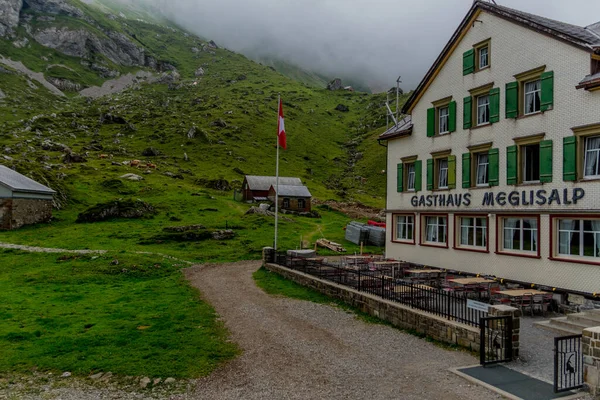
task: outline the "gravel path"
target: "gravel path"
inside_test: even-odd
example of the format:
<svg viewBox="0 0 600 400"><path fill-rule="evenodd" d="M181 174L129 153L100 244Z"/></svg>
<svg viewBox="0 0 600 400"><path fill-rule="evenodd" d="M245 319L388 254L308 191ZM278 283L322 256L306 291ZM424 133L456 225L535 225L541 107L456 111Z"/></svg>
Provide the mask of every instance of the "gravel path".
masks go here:
<svg viewBox="0 0 600 400"><path fill-rule="evenodd" d="M230 264L195 266L185 270L185 275L202 293L203 297L215 307L232 334L232 338L244 351L242 355L208 377L203 379L179 382L172 388L161 385L150 390L136 390L136 384L125 386L112 382L101 384L82 379L41 376L18 377L0 376L0 399L51 399L74 400L113 399L167 399L171 400L212 399L434 399L454 400L465 399L497 399L501 397L450 373L448 368L477 364L477 360L467 352L445 350L426 341L387 326L367 323L357 319L353 314L335 307L297 300L269 296L255 286L251 275L261 264L255 260Z"/></svg>
<svg viewBox="0 0 600 400"><path fill-rule="evenodd" d="M423 340L386 326L365 323L356 319L354 315L333 307L309 302L268 296L254 284L251 275L260 266L260 262L241 262L233 264L197 266L186 270L186 276L223 318L235 341L243 348L244 354L208 378L199 381L195 394L198 399L264 399L268 398L303 399L311 398L370 399L482 399L499 398L495 394L467 382L449 372L447 368L476 364L477 360L469 354L461 351L447 351Z"/></svg>

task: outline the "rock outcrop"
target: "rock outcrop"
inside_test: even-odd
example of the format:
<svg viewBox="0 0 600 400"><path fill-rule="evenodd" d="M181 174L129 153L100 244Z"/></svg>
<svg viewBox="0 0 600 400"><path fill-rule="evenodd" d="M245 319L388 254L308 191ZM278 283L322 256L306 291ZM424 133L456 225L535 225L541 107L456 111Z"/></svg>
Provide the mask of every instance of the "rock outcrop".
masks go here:
<svg viewBox="0 0 600 400"><path fill-rule="evenodd" d="M67 55L87 59L93 59L96 53L102 54L112 61L118 64L128 66L145 64L144 50L136 46L123 34L111 32L101 39L90 32L83 29L73 30L65 27L61 28L51 27L33 32L33 36L37 42L44 46L57 50Z"/></svg>
<svg viewBox="0 0 600 400"><path fill-rule="evenodd" d="M52 14L58 14L81 18L85 14L78 8L73 6L64 0L24 0L24 5L30 8L35 11L40 12Z"/></svg>
<svg viewBox="0 0 600 400"><path fill-rule="evenodd" d="M23 4L23 0L2 0L0 3L0 37L7 36L12 34L14 28L16 28L19 22L19 14Z"/></svg>

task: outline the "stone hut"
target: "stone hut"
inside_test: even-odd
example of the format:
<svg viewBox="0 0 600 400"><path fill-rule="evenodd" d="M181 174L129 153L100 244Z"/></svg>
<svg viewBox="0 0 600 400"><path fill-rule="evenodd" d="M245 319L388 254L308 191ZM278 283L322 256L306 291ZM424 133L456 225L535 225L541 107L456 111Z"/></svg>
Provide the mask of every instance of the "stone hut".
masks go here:
<svg viewBox="0 0 600 400"><path fill-rule="evenodd" d="M242 187L243 197L243 201L251 202L258 201L264 201L268 200L270 187L276 185L276 176L258 176L246 175ZM301 178L293 177L279 177L279 185L287 185L302 186Z"/></svg>
<svg viewBox="0 0 600 400"><path fill-rule="evenodd" d="M280 209L301 212L311 212L311 194L306 186L300 185L282 185L280 184L278 188L279 191L278 196L278 205ZM270 201L274 203L277 192L276 193L276 188L273 184L270 188L268 197Z"/></svg>
<svg viewBox="0 0 600 400"><path fill-rule="evenodd" d="M16 229L25 225L48 221L52 216L53 197L55 191L9 168L0 164L0 230L5 230Z"/></svg>

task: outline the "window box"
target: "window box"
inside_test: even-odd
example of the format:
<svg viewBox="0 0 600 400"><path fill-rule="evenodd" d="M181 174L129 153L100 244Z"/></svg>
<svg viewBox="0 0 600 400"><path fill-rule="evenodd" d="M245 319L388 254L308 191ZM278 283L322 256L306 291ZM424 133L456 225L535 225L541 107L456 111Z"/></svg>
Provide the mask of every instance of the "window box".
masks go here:
<svg viewBox="0 0 600 400"><path fill-rule="evenodd" d="M505 110L507 119L512 118L516 118L535 114L553 109L554 79L553 71L545 71L545 65L538 68L515 75L516 82L510 82L506 84Z"/></svg>
<svg viewBox="0 0 600 400"><path fill-rule="evenodd" d="M427 190L447 190L456 188L456 156L451 155L449 151L442 151L444 152L432 153L433 158L427 160Z"/></svg>
<svg viewBox="0 0 600 400"><path fill-rule="evenodd" d="M563 138L563 181L584 181L600 179L600 123L578 127L572 129L575 135Z"/></svg>
<svg viewBox="0 0 600 400"><path fill-rule="evenodd" d="M499 185L499 150L491 148L492 143L488 143L483 145L471 146L469 148L470 152L462 154L462 188L478 187L482 188Z"/></svg>
<svg viewBox="0 0 600 400"><path fill-rule="evenodd" d="M432 103L434 107L427 109L427 137L442 136L454 132L456 129L456 102L452 100L451 96Z"/></svg>
<svg viewBox="0 0 600 400"><path fill-rule="evenodd" d="M493 88L494 82L469 90L470 96L463 98L463 129L470 129L484 126L498 122L499 118L500 88Z"/></svg>
<svg viewBox="0 0 600 400"><path fill-rule="evenodd" d="M461 250L479 252L489 252L489 219L487 214L455 214L455 220L454 249Z"/></svg>
<svg viewBox="0 0 600 400"><path fill-rule="evenodd" d="M552 140L542 140L546 134L541 134L514 139L515 145L507 147L507 185L527 184L548 183L552 182L553 170L553 144Z"/></svg>
<svg viewBox="0 0 600 400"><path fill-rule="evenodd" d="M421 225L420 246L426 246L448 248L448 214L435 214L421 213Z"/></svg>
<svg viewBox="0 0 600 400"><path fill-rule="evenodd" d="M416 236L415 235L416 231L416 227L415 214L392 214L393 223L392 238L392 243L399 243L415 245L416 241Z"/></svg>
<svg viewBox="0 0 600 400"><path fill-rule="evenodd" d="M491 39L487 39L474 45L472 49L470 49L463 54L463 75L467 75L481 71L490 67L490 59Z"/></svg>
<svg viewBox="0 0 600 400"><path fill-rule="evenodd" d="M540 258L540 249L539 242L540 236L539 229L540 219L539 215L497 215L496 220L496 254L535 258Z"/></svg>
<svg viewBox="0 0 600 400"><path fill-rule="evenodd" d="M402 163L397 164L397 193L406 192L417 192L422 190L421 175L422 177L422 161L416 159L415 155L410 157L406 157L402 159Z"/></svg>

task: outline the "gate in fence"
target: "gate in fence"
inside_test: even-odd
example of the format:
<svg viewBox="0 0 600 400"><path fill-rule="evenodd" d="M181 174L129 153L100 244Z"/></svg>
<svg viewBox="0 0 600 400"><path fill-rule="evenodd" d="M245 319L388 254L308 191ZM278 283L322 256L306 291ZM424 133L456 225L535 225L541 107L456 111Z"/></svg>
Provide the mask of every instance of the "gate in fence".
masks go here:
<svg viewBox="0 0 600 400"><path fill-rule="evenodd" d="M501 316L497 317L484 317L480 318L480 364L484 366L504 362L508 362L512 360L512 317L508 316Z"/></svg>
<svg viewBox="0 0 600 400"><path fill-rule="evenodd" d="M579 388L583 386L584 381L583 372L583 356L581 342L582 334L573 335L554 338L554 391L557 393Z"/></svg>

